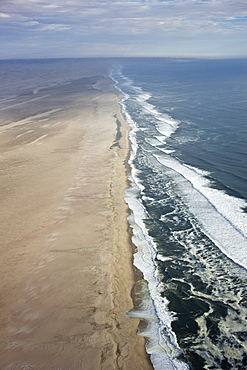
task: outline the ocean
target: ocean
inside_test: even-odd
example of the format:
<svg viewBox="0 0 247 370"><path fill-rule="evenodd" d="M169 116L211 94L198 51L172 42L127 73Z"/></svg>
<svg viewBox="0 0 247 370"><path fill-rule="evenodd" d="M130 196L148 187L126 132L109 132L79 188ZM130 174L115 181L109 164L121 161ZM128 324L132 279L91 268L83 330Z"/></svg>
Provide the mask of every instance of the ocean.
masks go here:
<svg viewBox="0 0 247 370"><path fill-rule="evenodd" d="M130 169L129 173L130 187L126 192L126 200L131 211L129 221L133 234L132 240L136 248L134 264L143 273L143 279L138 282L135 291L137 307L126 314L143 320L147 324L141 325L139 334L147 338L147 351L156 370L184 369L243 369L247 367L247 302L246 298L247 256L247 59L204 60L200 59L147 58L143 59L122 60L110 73L116 87L124 95L121 104L123 113L130 127L131 152L129 161Z"/></svg>

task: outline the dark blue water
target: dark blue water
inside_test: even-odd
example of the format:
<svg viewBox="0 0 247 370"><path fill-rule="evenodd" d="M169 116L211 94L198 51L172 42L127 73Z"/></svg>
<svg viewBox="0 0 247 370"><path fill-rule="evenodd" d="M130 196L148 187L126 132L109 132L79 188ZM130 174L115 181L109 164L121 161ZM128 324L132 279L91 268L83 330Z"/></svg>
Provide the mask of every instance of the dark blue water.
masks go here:
<svg viewBox="0 0 247 370"><path fill-rule="evenodd" d="M132 147L130 160L131 172L130 177L131 185L126 198L132 212L129 221L133 229L133 241L136 246L135 265L143 272L144 280L138 283L137 294L142 296L142 304L130 313L130 317L139 317L145 319L147 327L140 332L148 339L147 348L155 369L244 369L247 365L246 319L247 313L246 286L247 270L247 215L246 211L247 185L247 60L137 59L126 61L112 72L112 77L124 95L121 105L131 128L130 137Z"/></svg>

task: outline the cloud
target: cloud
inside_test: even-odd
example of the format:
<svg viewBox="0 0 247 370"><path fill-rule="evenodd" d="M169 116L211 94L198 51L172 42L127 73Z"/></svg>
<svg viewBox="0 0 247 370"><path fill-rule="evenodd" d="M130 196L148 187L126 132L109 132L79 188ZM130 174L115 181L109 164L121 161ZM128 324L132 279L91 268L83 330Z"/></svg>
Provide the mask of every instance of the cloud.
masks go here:
<svg viewBox="0 0 247 370"><path fill-rule="evenodd" d="M77 42L89 43L88 49L93 50L91 45L95 45L101 53L101 45L107 45L106 51L112 44L112 50L116 50L117 40L123 44L123 50L126 50L126 44L133 45L143 45L149 43L150 49L160 40L187 38L193 42L193 37L198 37L219 38L223 35L232 35L241 41L246 34L247 16L246 0L115 0L54 0L52 4L47 0L1 0L0 27L0 34L14 44L14 33L25 43L25 37L29 38L31 29L33 37L41 39L45 38L48 47L49 42L48 35L53 43L62 44L70 39L75 51Z"/></svg>
<svg viewBox="0 0 247 370"><path fill-rule="evenodd" d="M0 14L0 18L10 18L10 15L9 14L1 13Z"/></svg>

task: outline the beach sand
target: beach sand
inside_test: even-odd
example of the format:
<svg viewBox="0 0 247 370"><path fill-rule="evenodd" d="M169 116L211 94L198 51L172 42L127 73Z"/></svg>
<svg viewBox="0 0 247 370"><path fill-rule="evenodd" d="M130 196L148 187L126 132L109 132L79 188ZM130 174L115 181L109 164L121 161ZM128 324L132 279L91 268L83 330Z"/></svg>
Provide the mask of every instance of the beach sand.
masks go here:
<svg viewBox="0 0 247 370"><path fill-rule="evenodd" d="M139 321L125 317L125 312L133 307L131 292L134 282L134 275L132 263L132 248L127 222L128 208L124 201L124 191L128 185L125 166L129 148L127 134L128 128L120 114L118 102L119 97L110 79L101 73L96 77L92 74L73 83L54 87L35 95L32 102L16 103L9 110L9 117L0 128L0 203L1 301L0 312L1 338L0 369L81 369L85 370L102 369L152 369L145 347L144 339L136 334ZM116 143L117 119L121 124L121 139Z"/></svg>

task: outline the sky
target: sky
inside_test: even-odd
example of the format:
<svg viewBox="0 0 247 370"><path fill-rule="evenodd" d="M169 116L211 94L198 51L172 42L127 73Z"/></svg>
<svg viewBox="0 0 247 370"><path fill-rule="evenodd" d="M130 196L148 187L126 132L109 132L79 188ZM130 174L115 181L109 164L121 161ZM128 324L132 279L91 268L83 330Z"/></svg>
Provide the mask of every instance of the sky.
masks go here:
<svg viewBox="0 0 247 370"><path fill-rule="evenodd" d="M102 0L0 0L0 59L11 58L46 58L79 57L160 56L232 57L247 56L247 0Z"/></svg>

